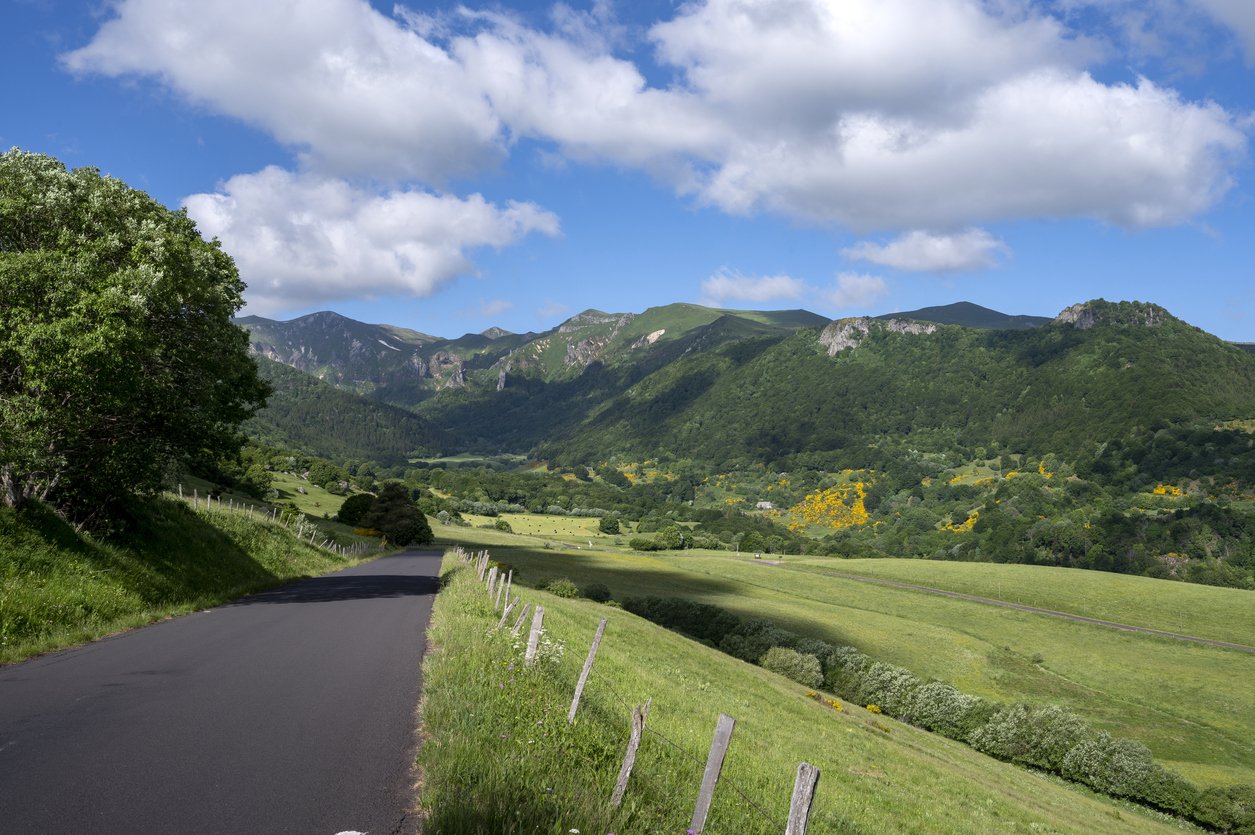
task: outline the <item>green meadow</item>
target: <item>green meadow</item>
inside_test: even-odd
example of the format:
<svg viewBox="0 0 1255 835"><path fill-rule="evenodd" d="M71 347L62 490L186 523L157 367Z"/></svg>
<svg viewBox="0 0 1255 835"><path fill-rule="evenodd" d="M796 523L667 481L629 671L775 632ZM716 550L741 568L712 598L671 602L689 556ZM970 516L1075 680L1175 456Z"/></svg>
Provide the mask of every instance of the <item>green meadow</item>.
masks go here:
<svg viewBox="0 0 1255 835"><path fill-rule="evenodd" d="M489 547L496 558L517 570L520 581L533 586L561 576L580 584L605 582L616 599L640 595L675 596L717 605L745 617L765 617L789 630L856 648L874 658L905 667L919 676L948 682L968 693L1003 702L1020 701L1065 705L1097 728L1145 743L1164 766L1203 786L1255 782L1255 654L1148 635L816 573L815 561L790 558L780 565L713 552L633 553L601 545L592 549L546 548L534 539L491 531L435 525L438 538ZM1019 594L1055 609L1067 603L1078 614L1111 619L1112 606L1088 609L1086 601L1116 599L1134 579L1144 601L1139 625L1174 631L1197 631L1224 641L1249 642L1243 623L1249 620L1251 593L1087 571L970 564L971 571L1014 568ZM1177 617L1178 611L1198 611L1192 618ZM1000 575L995 574L988 582L997 590ZM842 569L846 560L822 563ZM989 589L973 579L971 588Z"/></svg>
<svg viewBox="0 0 1255 835"><path fill-rule="evenodd" d="M425 663L418 801L426 832L441 835L460 833L677 833L688 827L714 725L721 712L738 720L705 831L754 835L782 832L797 764L806 760L822 770L809 827L815 833L1089 832L1146 833L1195 830L1186 824L1037 773L993 760L957 743L845 704L840 711L809 697L805 688L612 607L520 588L524 600L544 606L546 639L562 653L548 652L534 669L523 665L522 640L490 628L496 619L473 569L449 555L444 563L446 586L436 602ZM607 805L628 738L630 707L652 699L645 734L622 808ZM574 726L565 721L573 687L599 618L610 621ZM624 581L644 564L630 561L600 575ZM524 551L501 553L504 562L524 566ZM540 566L529 561L521 571L533 581L541 576ZM580 559L538 554L568 565Z"/></svg>

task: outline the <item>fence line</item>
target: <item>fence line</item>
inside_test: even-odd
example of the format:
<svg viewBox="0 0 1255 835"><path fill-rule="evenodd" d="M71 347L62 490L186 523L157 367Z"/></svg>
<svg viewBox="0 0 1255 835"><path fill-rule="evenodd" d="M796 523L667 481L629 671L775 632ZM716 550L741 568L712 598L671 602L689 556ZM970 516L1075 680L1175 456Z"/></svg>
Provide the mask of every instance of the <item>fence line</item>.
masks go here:
<svg viewBox="0 0 1255 835"><path fill-rule="evenodd" d="M589 676L594 676L616 702L628 709L631 717L631 736L610 803L615 807L621 803L634 765L637 750L645 734L661 740L689 760L704 767L702 783L689 829L697 834L703 831L716 784L727 785L768 824L778 827L784 821L786 835L805 835L811 807L819 778L819 769L807 763L799 764L788 813L768 811L733 780L722 775L722 767L731 739L735 719L721 713L709 753L706 758L694 753L646 723L652 699L641 705L633 705L616 690L611 682L593 666L607 622L602 618L577 683L567 721L572 723ZM484 581L489 569L488 551L467 552L458 544L454 552L462 562L474 566L480 580ZM530 665L534 662L537 646L543 627L544 606L536 605L524 661ZM511 630L516 637L533 604L525 602ZM522 600L516 597L512 603L506 594L506 604L497 627L503 626L513 607ZM488 582L489 600L493 601L492 582ZM501 583L501 572L495 578ZM498 607L493 604L494 615Z"/></svg>

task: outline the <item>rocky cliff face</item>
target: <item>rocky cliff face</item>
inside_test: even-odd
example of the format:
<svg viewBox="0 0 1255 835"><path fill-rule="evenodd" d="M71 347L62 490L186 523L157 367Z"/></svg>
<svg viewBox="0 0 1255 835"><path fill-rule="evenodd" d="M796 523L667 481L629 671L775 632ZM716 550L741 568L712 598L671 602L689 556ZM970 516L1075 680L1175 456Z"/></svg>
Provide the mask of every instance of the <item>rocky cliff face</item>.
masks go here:
<svg viewBox="0 0 1255 835"><path fill-rule="evenodd" d="M1156 327L1165 323L1174 318L1167 310L1155 304L1139 302L1110 302L1101 299L1072 305L1060 312L1053 321L1058 324L1069 324L1082 331L1102 324L1149 327Z"/></svg>
<svg viewBox="0 0 1255 835"><path fill-rule="evenodd" d="M820 334L818 343L827 349L829 356L834 356L844 350L857 348L873 332L887 332L916 335L935 333L937 326L930 323L899 319L879 320L863 317L856 317L833 321Z"/></svg>

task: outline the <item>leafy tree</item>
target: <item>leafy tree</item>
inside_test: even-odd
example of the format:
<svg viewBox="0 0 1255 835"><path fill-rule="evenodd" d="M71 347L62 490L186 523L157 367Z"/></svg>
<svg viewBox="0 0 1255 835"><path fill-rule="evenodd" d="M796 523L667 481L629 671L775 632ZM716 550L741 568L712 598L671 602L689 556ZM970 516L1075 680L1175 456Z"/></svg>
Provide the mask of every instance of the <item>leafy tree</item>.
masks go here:
<svg viewBox="0 0 1255 835"><path fill-rule="evenodd" d="M366 493L352 495L345 499L337 515L339 521L345 524L357 526L373 506L375 499L373 495Z"/></svg>
<svg viewBox="0 0 1255 835"><path fill-rule="evenodd" d="M428 544L433 541L434 535L424 514L413 501L404 485L396 482L389 482L382 487L370 509L360 520L362 525L381 531L394 544L402 546Z"/></svg>
<svg viewBox="0 0 1255 835"><path fill-rule="evenodd" d="M620 533L620 522L616 517L610 516L604 516L599 522L599 531L602 533L612 535Z"/></svg>
<svg viewBox="0 0 1255 835"><path fill-rule="evenodd" d="M240 448L239 425L262 405L268 392L247 352L247 335L232 323L244 286L230 257L214 242L205 242L184 211L171 211L143 193L88 167L71 171L55 159L14 149L0 155L0 412L0 501L13 508L44 499L81 518L101 520L111 514L125 495L157 491L169 466L180 461L211 461Z"/></svg>

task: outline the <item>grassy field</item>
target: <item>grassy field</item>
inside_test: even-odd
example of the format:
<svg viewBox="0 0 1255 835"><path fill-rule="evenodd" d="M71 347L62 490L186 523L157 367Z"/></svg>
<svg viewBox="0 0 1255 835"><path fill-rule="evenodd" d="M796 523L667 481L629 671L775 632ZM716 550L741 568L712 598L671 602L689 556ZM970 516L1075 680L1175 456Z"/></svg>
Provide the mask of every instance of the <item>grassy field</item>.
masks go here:
<svg viewBox="0 0 1255 835"><path fill-rule="evenodd" d="M78 534L50 512L39 510L18 514L0 507L0 663L7 663L211 605L298 577L322 574L354 563L298 540L289 530L238 511L194 509L176 499L156 499L139 509L131 532L117 541L103 542Z"/></svg>
<svg viewBox="0 0 1255 835"><path fill-rule="evenodd" d="M1077 582L1077 572L1066 568L1012 564L969 563L902 559L856 559L808 558L791 564L803 564L825 570L915 584L1129 624L1255 646L1255 593L1246 590L1219 588L1183 583L1169 583L1145 577L1102 573L1096 582Z"/></svg>
<svg viewBox="0 0 1255 835"><path fill-rule="evenodd" d="M741 615L766 617L795 632L854 646L876 659L898 664L919 675L950 682L966 692L1001 701L1019 700L1065 705L1098 728L1145 743L1163 765L1200 784L1255 783L1255 658L1254 654L1167 639L801 571L771 565L710 552L643 554L605 550L543 549L524 538L494 532L436 526L438 535L489 545L498 558L514 567L527 585L564 575L579 584L603 581L617 597L648 594L683 597L719 605ZM1142 596L1159 602L1145 608L1144 625L1173 631L1192 623L1157 619L1155 612L1176 612L1176 595L1210 611L1196 616L1196 624L1240 623L1249 613L1250 593L1145 579ZM1116 596L1130 578L1110 574L1019 566L1022 589L1053 589L1051 599L1070 597L1082 608L1088 591L1098 600ZM1218 629L1218 638L1239 641L1240 631ZM972 568L1004 568L974 563ZM1112 582L1117 590L1099 592Z"/></svg>
<svg viewBox="0 0 1255 835"><path fill-rule="evenodd" d="M804 760L822 769L810 830L819 833L1083 832L1144 833L1190 830L1188 826L1033 772L1000 763L953 742L846 705L841 713L808 697L802 687L613 608L522 589L526 600L544 605L546 638L566 646L560 657L528 670L521 661L521 642L489 629L490 607L471 570L446 557L449 581L435 605L424 669L423 732L419 802L426 817L424 831L437 835L460 833L678 833L688 825L713 727L720 712L736 717L737 723L706 831L755 835L783 831L795 769ZM622 809L612 812L607 804L627 739L629 707L652 699L646 732ZM574 682L599 617L610 620L576 723L568 727L565 716Z"/></svg>
<svg viewBox="0 0 1255 835"><path fill-rule="evenodd" d="M596 546L609 546L623 543L630 534L631 523L624 522L621 535L606 535L599 531L600 519L591 517L573 517L537 514L523 514L505 513L496 518L503 519L509 523L515 534L546 540L551 540L586 545L590 540ZM492 524L497 519L473 514L462 514L465 521L476 526Z"/></svg>

